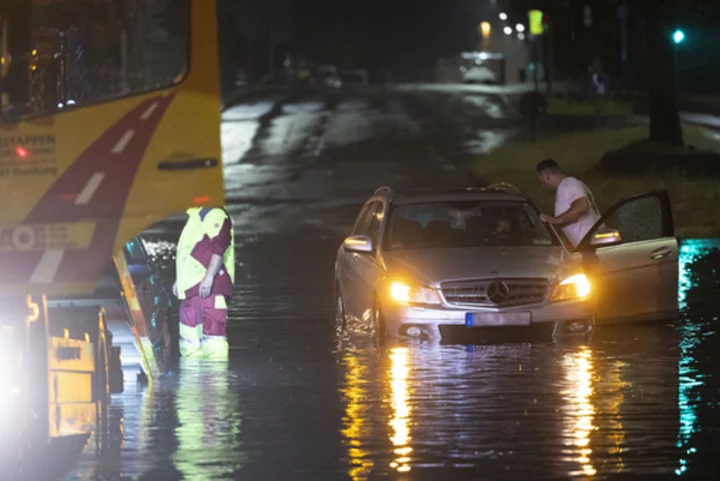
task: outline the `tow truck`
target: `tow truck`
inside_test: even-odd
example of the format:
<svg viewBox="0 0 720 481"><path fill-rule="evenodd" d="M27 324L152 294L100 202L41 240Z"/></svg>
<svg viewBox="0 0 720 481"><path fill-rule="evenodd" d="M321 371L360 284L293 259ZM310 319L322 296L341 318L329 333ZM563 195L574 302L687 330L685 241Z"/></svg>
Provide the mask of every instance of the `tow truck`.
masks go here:
<svg viewBox="0 0 720 481"><path fill-rule="evenodd" d="M64 441L80 439L83 447L94 443L101 453L107 442L107 411L112 394L122 393L129 372L151 381L168 370L174 345L167 292L160 286L138 233L193 206L225 204L220 152L220 83L215 2L211 0L139 1L124 3L121 10L110 0L14 0L0 4L0 194L3 206L0 210L0 443L0 469L24 470Z"/></svg>

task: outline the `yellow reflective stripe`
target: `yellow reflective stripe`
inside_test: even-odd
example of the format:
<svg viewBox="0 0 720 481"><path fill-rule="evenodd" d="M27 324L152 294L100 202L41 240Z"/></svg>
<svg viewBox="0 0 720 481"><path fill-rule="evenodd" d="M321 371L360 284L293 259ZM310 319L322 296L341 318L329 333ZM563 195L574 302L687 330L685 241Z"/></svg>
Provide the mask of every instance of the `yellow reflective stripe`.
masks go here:
<svg viewBox="0 0 720 481"><path fill-rule="evenodd" d="M214 308L217 309L227 309L227 307L226 300L224 295L217 295L216 297L215 295Z"/></svg>
<svg viewBox="0 0 720 481"><path fill-rule="evenodd" d="M227 360L229 357L229 345L225 336L205 336L202 345L203 357L208 360Z"/></svg>
<svg viewBox="0 0 720 481"><path fill-rule="evenodd" d="M201 323L195 327L191 327L180 323L179 326L179 349L181 357L197 357L202 356L202 349L201 342L203 325Z"/></svg>

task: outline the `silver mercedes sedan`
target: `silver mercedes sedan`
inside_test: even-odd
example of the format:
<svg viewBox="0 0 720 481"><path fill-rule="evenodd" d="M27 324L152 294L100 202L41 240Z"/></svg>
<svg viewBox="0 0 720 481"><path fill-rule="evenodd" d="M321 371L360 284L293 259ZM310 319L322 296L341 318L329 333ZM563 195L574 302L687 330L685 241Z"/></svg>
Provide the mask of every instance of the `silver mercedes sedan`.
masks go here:
<svg viewBox="0 0 720 481"><path fill-rule="evenodd" d="M546 325L555 337L591 335L596 322L619 322L666 319L677 315L678 243L673 232L672 215L667 192L641 194L616 205L597 224L575 250L571 248L560 232L540 221L538 206L512 186L504 184L490 187L401 193L381 186L363 206L349 235L338 249L335 264L336 321L343 330L350 322L371 327L384 338L441 338L448 329L473 330Z"/></svg>

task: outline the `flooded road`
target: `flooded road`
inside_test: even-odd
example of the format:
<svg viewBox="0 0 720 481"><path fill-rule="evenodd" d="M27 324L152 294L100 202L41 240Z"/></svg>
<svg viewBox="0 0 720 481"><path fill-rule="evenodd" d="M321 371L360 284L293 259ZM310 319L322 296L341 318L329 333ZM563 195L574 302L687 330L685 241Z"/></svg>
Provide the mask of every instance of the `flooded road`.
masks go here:
<svg viewBox="0 0 720 481"><path fill-rule="evenodd" d="M165 379L143 389L126 376L126 393L112 398L110 451L100 458L88 448L67 481L166 480L349 480L602 479L609 475L624 477L710 479L717 470L716 444L720 439L720 389L717 328L720 304L717 300L720 244L687 240L682 247L680 290L683 318L672 324L601 329L588 345L558 345L551 342L518 339L492 344L470 341L449 344L407 343L378 347L370 332L335 333L332 288L334 254L364 198L381 183L405 186L467 184L466 163L493 142L505 142L523 135L501 100L492 96L471 99L379 94L315 99L261 99L227 110L224 128L226 186L236 230L237 292L230 308L231 361L225 364L184 364ZM170 281L175 241L181 225L171 221L147 232L147 247ZM464 119L471 128L456 130ZM464 112L450 123L451 112Z"/></svg>

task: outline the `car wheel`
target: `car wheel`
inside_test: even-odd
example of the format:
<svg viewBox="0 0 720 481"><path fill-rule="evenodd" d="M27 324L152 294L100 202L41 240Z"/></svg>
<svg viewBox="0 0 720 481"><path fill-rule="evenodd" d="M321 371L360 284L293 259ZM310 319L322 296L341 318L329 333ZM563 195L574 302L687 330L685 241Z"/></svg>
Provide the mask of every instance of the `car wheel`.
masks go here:
<svg viewBox="0 0 720 481"><path fill-rule="evenodd" d="M337 331L340 332L344 331L347 323L343 300L339 288L336 288L336 299L335 306L336 304L335 317L335 326Z"/></svg>
<svg viewBox="0 0 720 481"><path fill-rule="evenodd" d="M385 344L387 336L386 326L379 301L375 301L373 309L373 328L379 345L382 346Z"/></svg>

